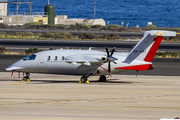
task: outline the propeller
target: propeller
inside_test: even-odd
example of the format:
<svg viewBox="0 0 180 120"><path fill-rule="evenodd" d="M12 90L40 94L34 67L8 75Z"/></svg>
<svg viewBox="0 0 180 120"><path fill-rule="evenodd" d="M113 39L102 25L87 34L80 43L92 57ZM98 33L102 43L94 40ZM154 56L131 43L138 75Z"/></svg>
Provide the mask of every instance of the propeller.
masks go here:
<svg viewBox="0 0 180 120"><path fill-rule="evenodd" d="M104 63L108 62L108 71L110 75L111 73L111 66L110 62L114 62L116 65L117 63L113 61L118 60L117 58L111 56L114 54L115 48L112 49L111 54L109 52L108 48L104 48L106 49L107 57L106 61Z"/></svg>

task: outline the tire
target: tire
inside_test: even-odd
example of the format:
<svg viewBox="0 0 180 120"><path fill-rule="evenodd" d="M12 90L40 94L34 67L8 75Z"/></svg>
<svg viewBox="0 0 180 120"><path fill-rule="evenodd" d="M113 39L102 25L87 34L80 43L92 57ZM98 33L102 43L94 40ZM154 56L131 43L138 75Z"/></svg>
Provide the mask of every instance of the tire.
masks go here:
<svg viewBox="0 0 180 120"><path fill-rule="evenodd" d="M99 79L100 82L105 82L106 80L106 76L102 75L101 75Z"/></svg>
<svg viewBox="0 0 180 120"><path fill-rule="evenodd" d="M26 81L30 78L27 76L26 76L22 78L24 79L22 80Z"/></svg>
<svg viewBox="0 0 180 120"><path fill-rule="evenodd" d="M23 77L23 80L26 81L27 81L27 77Z"/></svg>
<svg viewBox="0 0 180 120"><path fill-rule="evenodd" d="M88 79L84 76L82 76L80 80L81 80L81 83L85 83L87 80Z"/></svg>

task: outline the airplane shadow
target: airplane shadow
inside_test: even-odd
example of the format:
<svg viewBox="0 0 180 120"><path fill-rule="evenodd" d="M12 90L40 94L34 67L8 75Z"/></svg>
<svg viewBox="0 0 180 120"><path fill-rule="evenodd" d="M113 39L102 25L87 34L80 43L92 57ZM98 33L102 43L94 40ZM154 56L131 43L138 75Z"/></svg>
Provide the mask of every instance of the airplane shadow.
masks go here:
<svg viewBox="0 0 180 120"><path fill-rule="evenodd" d="M64 83L78 83L78 81L74 81L60 80L61 81L53 80L31 80L32 82L33 83L29 82L32 84L49 84ZM94 83L100 84L98 83L105 84L110 84L108 83L112 84L111 83L126 84L132 84L135 82L127 81L119 81L119 79L109 79L108 82L98 82L98 80L92 80L88 81L90 82L91 85L91 83L96 84Z"/></svg>
<svg viewBox="0 0 180 120"><path fill-rule="evenodd" d="M61 80L57 81L59 80L31 80L31 81L26 83L31 84L51 84L66 83L78 83L78 79L77 81L73 81ZM114 84L112 83L123 84L132 84L136 82L128 81L119 81L119 79L108 79L108 82L98 82L98 80L92 80L88 81L90 82L91 85L91 83L96 84L94 83L101 84L112 84L110 83ZM6 80L0 80L1 81L8 81L21 82L20 80L14 80L8 79Z"/></svg>
<svg viewBox="0 0 180 120"><path fill-rule="evenodd" d="M5 80L0 80L1 81L17 81L17 82L21 80L15 80L7 79Z"/></svg>

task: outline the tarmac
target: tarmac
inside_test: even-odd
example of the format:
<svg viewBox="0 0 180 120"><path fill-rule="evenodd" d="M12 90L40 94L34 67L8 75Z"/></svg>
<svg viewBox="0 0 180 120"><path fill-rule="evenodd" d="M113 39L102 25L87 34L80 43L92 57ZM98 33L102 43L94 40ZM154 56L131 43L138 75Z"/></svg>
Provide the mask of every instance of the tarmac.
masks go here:
<svg viewBox="0 0 180 120"><path fill-rule="evenodd" d="M115 119L122 120L160 120L160 118L171 118L180 117L180 76L144 76L140 75L137 77L134 75L113 75L107 79L110 81L107 83L97 82L98 76L93 76L89 77L90 84L77 83L80 77L80 76L55 75L43 74L30 74L31 82L21 82L22 75L18 79L18 73L14 73L12 77L10 72L0 72L0 119L3 120L72 120L88 120L92 119L97 120L103 119L104 120L111 120Z"/></svg>

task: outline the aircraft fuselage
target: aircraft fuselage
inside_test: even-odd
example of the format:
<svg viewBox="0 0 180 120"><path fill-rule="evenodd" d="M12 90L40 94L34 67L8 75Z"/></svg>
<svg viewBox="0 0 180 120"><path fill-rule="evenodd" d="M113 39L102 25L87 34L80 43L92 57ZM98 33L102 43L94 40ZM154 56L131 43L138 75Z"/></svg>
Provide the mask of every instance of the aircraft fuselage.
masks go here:
<svg viewBox="0 0 180 120"><path fill-rule="evenodd" d="M82 60L80 59L87 60L96 60L96 58L102 59L102 57L106 58L106 54L107 53L98 51L90 50L52 50L50 51L45 51L33 54L34 56L35 54L35 59L27 59L25 58L18 61L9 67L17 67L19 68L14 71L26 72L33 73L40 73L57 74L76 75L86 75L91 72L95 74L92 75L105 75L109 74L107 68L108 70L108 63L101 64L96 62L94 63L92 63L86 62L90 64L82 63L75 62L75 63L66 61L67 59L68 58L72 60ZM123 60L125 59L127 54L123 53L122 54L118 53L114 53L114 56L119 59L116 62L116 64L114 63L111 64L111 73L116 73L121 72L126 70L120 69L113 69L116 67L122 66L120 65L123 64Z"/></svg>

